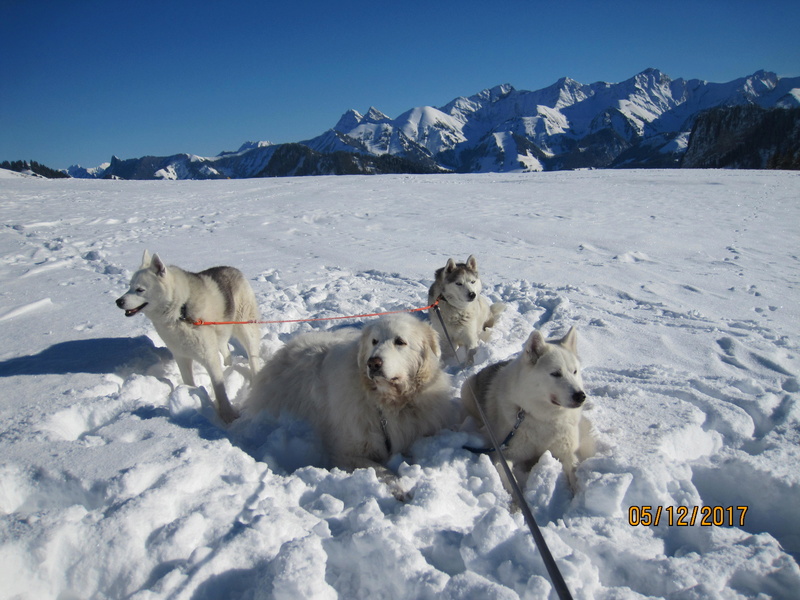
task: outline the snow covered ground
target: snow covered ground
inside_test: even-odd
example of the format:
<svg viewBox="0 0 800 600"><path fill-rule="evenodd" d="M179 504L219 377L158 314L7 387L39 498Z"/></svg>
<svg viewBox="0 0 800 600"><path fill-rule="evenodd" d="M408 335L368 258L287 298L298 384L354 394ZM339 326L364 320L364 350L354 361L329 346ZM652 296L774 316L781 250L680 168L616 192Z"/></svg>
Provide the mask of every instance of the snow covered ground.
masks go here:
<svg viewBox="0 0 800 600"><path fill-rule="evenodd" d="M146 248L189 270L229 263L250 277L265 320L333 316L424 306L434 271L448 259L476 254L489 298L509 304L490 342L479 349L474 369L515 354L534 327L556 336L576 324L598 452L580 465L574 498L556 461L546 454L524 483L528 500L575 598L796 598L800 587L800 345L800 174L728 171L596 171L503 175L339 177L192 182L50 181L3 173L0 184L0 597L27 599L129 598L246 599L275 598L553 598L547 574L519 512L514 511L489 460L460 449L465 442L481 442L471 421L416 444L413 455L392 460L412 498L399 503L368 469L349 473L319 469L319 445L303 422L244 417L227 428L217 419L204 390L182 387L175 363L144 316L126 319L114 304ZM297 332L343 326L340 321L262 326L262 356L266 358ZM240 406L248 393L242 353L225 375L230 396ZM679 507L702 507L722 525L678 525ZM465 374L449 364L455 399ZM642 525L659 512L659 525Z"/></svg>

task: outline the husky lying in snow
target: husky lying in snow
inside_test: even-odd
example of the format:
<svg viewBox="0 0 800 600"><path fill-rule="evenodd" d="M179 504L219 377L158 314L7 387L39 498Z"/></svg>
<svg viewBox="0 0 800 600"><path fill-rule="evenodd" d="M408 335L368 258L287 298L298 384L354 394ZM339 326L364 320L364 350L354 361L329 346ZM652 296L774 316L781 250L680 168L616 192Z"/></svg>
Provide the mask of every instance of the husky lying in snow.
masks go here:
<svg viewBox="0 0 800 600"><path fill-rule="evenodd" d="M232 364L228 341L232 336L241 342L247 352L252 376L256 373L260 339L259 328L254 325L220 325L196 326L192 324L195 320L214 321L243 321L258 320L259 313L254 292L242 273L233 267L219 266L197 273L191 273L174 266L167 267L158 256L145 251L140 268L132 277L129 290L115 302L128 318L142 312L151 320L158 334L174 356L185 384L194 386L193 361L199 362L210 375L220 417L228 424L239 416L230 402L225 389L219 353L223 355L225 366Z"/></svg>
<svg viewBox="0 0 800 600"><path fill-rule="evenodd" d="M439 310L451 339L456 349L463 347L467 349L467 364L472 364L479 342L488 340L490 333L489 329L494 326L495 320L506 309L503 303L490 304L480 293L482 288L475 257L470 255L465 263L456 263L452 258L448 259L446 266L437 270L435 274L435 280L429 290L429 305L439 299ZM432 308L429 315L432 324L439 335L445 349L444 354L448 355L452 353L438 317Z"/></svg>
<svg viewBox="0 0 800 600"><path fill-rule="evenodd" d="M284 410L309 422L321 438L334 466L348 470L372 466L387 481L391 476L382 465L395 453L407 451L417 438L435 433L447 424L452 414L450 380L440 367L440 351L437 336L428 324L408 314L397 314L371 322L361 330L346 328L334 331L305 333L292 339L271 358L256 378L248 404L249 413L266 409L276 416Z"/></svg>
<svg viewBox="0 0 800 600"><path fill-rule="evenodd" d="M582 456L590 450L589 424L582 416L582 407L586 399L577 354L577 332L573 326L562 340L546 342L540 332L534 331L523 346L523 350L515 359L490 365L468 379L462 387L461 394L463 405L478 422L482 423L475 402L476 395L500 444L509 432L516 431L503 451L518 478L529 470L547 449L561 462L571 487L575 489L575 472L579 451ZM501 469L501 476L506 484L504 473Z"/></svg>

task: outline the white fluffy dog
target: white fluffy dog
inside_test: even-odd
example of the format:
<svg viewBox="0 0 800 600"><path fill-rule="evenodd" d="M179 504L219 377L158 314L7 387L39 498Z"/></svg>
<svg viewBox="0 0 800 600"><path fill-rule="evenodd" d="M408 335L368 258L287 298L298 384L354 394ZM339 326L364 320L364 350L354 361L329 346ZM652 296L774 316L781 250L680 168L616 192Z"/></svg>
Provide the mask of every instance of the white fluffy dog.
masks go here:
<svg viewBox="0 0 800 600"><path fill-rule="evenodd" d="M276 416L283 410L308 421L320 436L334 466L348 470L372 466L384 477L390 476L382 466L392 454L407 451L414 441L423 436L432 434L444 427L451 417L452 407L449 377L439 368L440 350L436 334L428 324L407 314L397 314L371 322L360 331L353 328L303 334L291 340L272 357L256 378L248 405L250 412L266 409Z"/></svg>
<svg viewBox="0 0 800 600"><path fill-rule="evenodd" d="M563 339L546 341L540 332L534 331L524 345L522 352L512 360L490 365L468 379L462 387L462 402L470 414L481 424L475 401L475 396L486 414L488 421L500 443L513 431L513 436L502 451L515 468L515 475L526 473L548 449L562 464L571 486L575 490L575 470L579 453L583 456L591 452L590 424L582 416L582 407L586 398L577 353L577 332L573 326Z"/></svg>

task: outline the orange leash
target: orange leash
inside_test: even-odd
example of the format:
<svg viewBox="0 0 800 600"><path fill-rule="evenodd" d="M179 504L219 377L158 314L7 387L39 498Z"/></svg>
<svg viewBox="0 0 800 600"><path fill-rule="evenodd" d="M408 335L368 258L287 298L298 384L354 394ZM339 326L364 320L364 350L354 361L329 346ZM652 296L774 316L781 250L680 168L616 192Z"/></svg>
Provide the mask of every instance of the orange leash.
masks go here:
<svg viewBox="0 0 800 600"><path fill-rule="evenodd" d="M196 326L217 325L267 324L296 323L336 320L354 319L403 313L418 312L434 308L439 304L438 298L432 305L419 308L373 313L355 315L317 318L261 321L257 320L241 321L204 321L200 319L193 321L192 324Z"/></svg>

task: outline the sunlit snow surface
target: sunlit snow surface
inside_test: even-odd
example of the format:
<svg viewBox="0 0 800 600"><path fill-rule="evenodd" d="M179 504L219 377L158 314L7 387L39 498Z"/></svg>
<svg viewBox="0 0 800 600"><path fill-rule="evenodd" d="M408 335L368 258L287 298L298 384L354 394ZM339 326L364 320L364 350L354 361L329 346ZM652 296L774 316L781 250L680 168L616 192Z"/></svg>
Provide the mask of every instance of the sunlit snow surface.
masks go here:
<svg viewBox="0 0 800 600"><path fill-rule="evenodd" d="M191 271L226 263L246 272L266 320L347 315L424 306L434 271L449 259L476 255L488 297L508 305L490 341L478 350L475 366L465 373L450 363L454 402L466 374L515 354L534 327L555 336L576 325L589 401L585 413L597 432L597 454L578 467L579 490L572 497L558 462L546 454L524 483L528 500L575 598L796 598L800 584L800 399L798 343L800 328L800 175L792 173L724 171L596 171L507 175L336 177L193 182L49 181L3 173L0 177L0 533L0 597L28 599L67 598L540 598L553 597L549 579L519 512L513 510L491 463L460 448L481 440L471 419L415 445L413 455L392 460L411 498L398 502L368 469L349 473L310 466L324 462L318 442L303 422L245 416L227 429L218 420L204 390L182 387L176 365L144 316L126 319L114 304L146 248ZM733 507L734 527L669 525L667 514L677 507ZM341 321L262 326L262 358L266 359L297 332L343 326ZM229 395L240 407L249 392L242 352L225 374ZM646 505L662 511L659 526L630 525ZM206 374L198 369L198 382L210 388Z"/></svg>

